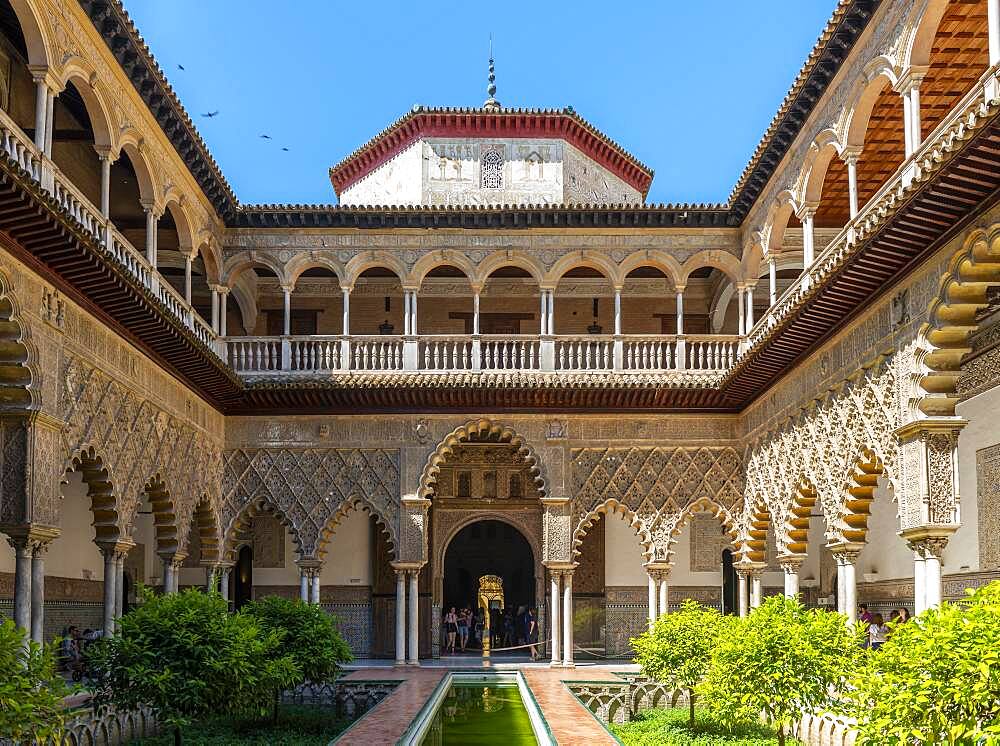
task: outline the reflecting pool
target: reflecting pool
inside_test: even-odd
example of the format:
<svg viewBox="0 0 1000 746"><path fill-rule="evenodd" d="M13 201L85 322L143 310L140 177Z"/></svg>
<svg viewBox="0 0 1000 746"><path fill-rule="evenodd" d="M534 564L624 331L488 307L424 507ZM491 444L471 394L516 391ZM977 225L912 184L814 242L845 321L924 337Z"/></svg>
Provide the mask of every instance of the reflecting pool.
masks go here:
<svg viewBox="0 0 1000 746"><path fill-rule="evenodd" d="M538 744L528 711L523 701L517 682L483 684L470 682L454 681L443 698L421 743L428 746L470 744L490 744L532 745Z"/></svg>

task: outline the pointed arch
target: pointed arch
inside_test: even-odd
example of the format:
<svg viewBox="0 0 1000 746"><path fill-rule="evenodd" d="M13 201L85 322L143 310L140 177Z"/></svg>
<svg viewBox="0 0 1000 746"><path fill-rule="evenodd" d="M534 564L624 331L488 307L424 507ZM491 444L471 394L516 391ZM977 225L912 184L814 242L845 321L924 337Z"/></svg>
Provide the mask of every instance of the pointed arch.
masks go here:
<svg viewBox="0 0 1000 746"><path fill-rule="evenodd" d="M322 561L325 557L328 545L342 521L353 511L358 511L369 514L376 522L388 546L393 559L398 559L398 544L395 526L382 513L372 502L360 496L352 496L339 504L336 509L326 520L321 528L316 546L316 557Z"/></svg>
<svg viewBox="0 0 1000 746"><path fill-rule="evenodd" d="M247 544L248 540L247 535L252 519L257 516L268 515L274 516L288 531L300 557L304 557L302 542L297 528L284 512L266 498L260 497L246 503L233 518L224 536L221 555L221 560L235 563L240 547Z"/></svg>
<svg viewBox="0 0 1000 746"><path fill-rule="evenodd" d="M27 331L28 327L21 322L22 315L17 300L11 292L11 286L5 273L0 272L0 412L26 412L35 408L37 404L36 399L38 395L33 386L36 377L33 372L37 356L28 338Z"/></svg>
<svg viewBox="0 0 1000 746"><path fill-rule="evenodd" d="M222 559L221 555L222 549L221 522L218 512L207 495L202 495L195 507L187 533L183 540L181 551L188 552L190 545L192 532L197 533L201 556L200 564L208 566L215 565Z"/></svg>
<svg viewBox="0 0 1000 746"><path fill-rule="evenodd" d="M547 487L542 464L531 445L524 438L511 428L497 423L487 418L472 420L454 430L446 436L428 458L424 467L419 484L418 496L425 499L432 497L437 477L446 458L454 452L455 447L475 437L495 437L500 443L508 443L517 447L519 453L523 458L535 483L544 498L547 494Z"/></svg>
<svg viewBox="0 0 1000 746"><path fill-rule="evenodd" d="M91 509L96 542L100 544L118 542L126 535L121 522L119 499L110 474L110 470L103 457L96 452L94 448L85 446L69 458L66 474L79 471L91 502ZM62 483L68 483L64 475Z"/></svg>
<svg viewBox="0 0 1000 746"><path fill-rule="evenodd" d="M746 549L739 544L739 531L735 515L724 506L709 497L702 497L691 502L682 509L669 527L669 534L667 550L668 558L673 552L673 546L685 526L696 513L706 512L718 519L727 537L734 548L733 557L738 560Z"/></svg>
<svg viewBox="0 0 1000 746"><path fill-rule="evenodd" d="M767 554L767 541L768 533L772 528L771 511L761 498L753 502L748 517L746 529L746 534L743 538L742 544L745 549L745 559L754 563L766 563L768 559Z"/></svg>
<svg viewBox="0 0 1000 746"><path fill-rule="evenodd" d="M808 541L812 512L818 501L816 488L809 480L803 477L799 481L795 487L792 498L786 514L781 533L777 538L777 542L779 555L806 557L808 553Z"/></svg>
<svg viewBox="0 0 1000 746"><path fill-rule="evenodd" d="M572 556L574 560L580 556L581 548L585 537L592 527L602 516L620 514L633 530L639 541L645 561L652 561L655 555L652 535L648 529L644 527L638 515L625 504L613 499L608 499L596 506L580 519L574 527L572 546Z"/></svg>
<svg viewBox="0 0 1000 746"><path fill-rule="evenodd" d="M885 468L880 458L870 448L864 448L854 461L847 482L846 494L841 514L838 519L838 539L851 543L863 544L867 542L868 522L871 516L871 507L880 478L886 474Z"/></svg>
<svg viewBox="0 0 1000 746"><path fill-rule="evenodd" d="M154 533L156 544L156 553L163 557L172 557L180 551L181 538L179 530L177 510L169 490L162 476L157 473L147 481L144 487L144 494L148 499L153 513L154 525ZM135 516L133 516L133 525L129 528L134 528Z"/></svg>

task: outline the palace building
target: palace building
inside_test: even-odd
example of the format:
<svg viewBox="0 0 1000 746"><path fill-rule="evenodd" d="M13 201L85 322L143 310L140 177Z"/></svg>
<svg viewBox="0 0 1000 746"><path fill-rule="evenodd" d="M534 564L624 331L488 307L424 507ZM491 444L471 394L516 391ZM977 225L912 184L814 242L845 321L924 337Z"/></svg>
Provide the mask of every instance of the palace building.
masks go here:
<svg viewBox="0 0 1000 746"><path fill-rule="evenodd" d="M300 597L336 613L356 656L413 664L441 654L446 610L475 604L479 577L499 575L507 608L536 607L552 664L572 665L576 656L627 657L631 637L688 597L742 615L768 594L798 594L812 607L923 610L1000 575L1000 0L841 0L724 205L647 204L653 171L573 109L512 109L497 102L491 61L488 97L481 108L414 108L329 169L336 205L241 204L119 0L0 0L0 533L0 610L43 641L73 625L111 631L141 584L166 592L217 585L234 607L267 594Z"/></svg>

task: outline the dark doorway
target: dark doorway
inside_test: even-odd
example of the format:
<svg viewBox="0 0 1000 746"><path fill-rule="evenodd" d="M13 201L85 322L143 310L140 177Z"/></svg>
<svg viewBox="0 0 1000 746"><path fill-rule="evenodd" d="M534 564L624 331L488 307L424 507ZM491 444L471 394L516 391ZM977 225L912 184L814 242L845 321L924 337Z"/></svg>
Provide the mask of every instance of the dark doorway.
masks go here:
<svg viewBox="0 0 1000 746"><path fill-rule="evenodd" d="M517 609L520 605L535 606L535 572L533 552L526 538L514 527L501 521L484 520L465 526L451 541L446 552L444 566L443 608L475 607L479 578L484 575L498 575L503 579L505 608Z"/></svg>
<svg viewBox="0 0 1000 746"><path fill-rule="evenodd" d="M737 576L733 562L733 556L731 550L725 549L722 553L722 570L723 578L722 601L722 610L724 614L738 614L739 611L737 602L738 588Z"/></svg>
<svg viewBox="0 0 1000 746"><path fill-rule="evenodd" d="M242 606L252 600L252 587L253 583L252 576L252 548L247 545L239 550L237 562L233 574L233 592L232 596L235 610L239 610Z"/></svg>

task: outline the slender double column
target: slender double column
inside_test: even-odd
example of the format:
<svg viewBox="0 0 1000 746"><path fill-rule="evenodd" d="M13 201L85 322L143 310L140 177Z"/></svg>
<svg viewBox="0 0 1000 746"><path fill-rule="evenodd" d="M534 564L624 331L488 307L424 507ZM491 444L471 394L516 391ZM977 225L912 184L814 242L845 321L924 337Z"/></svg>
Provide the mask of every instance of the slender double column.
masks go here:
<svg viewBox="0 0 1000 746"><path fill-rule="evenodd" d="M566 570L562 572L563 586L563 601L562 616L563 628L562 633L563 655L562 665L566 668L575 668L573 641L573 597L572 592L573 570Z"/></svg>
<svg viewBox="0 0 1000 746"><path fill-rule="evenodd" d="M419 625L419 596L418 592L419 570L410 568L407 572L409 581L408 594L408 654L407 661L408 665L415 666L419 665L419 649L418 645Z"/></svg>
<svg viewBox="0 0 1000 746"><path fill-rule="evenodd" d="M784 595L789 598L797 598L799 591L799 573L805 557L797 556L785 556L778 559L780 566L784 574Z"/></svg>
<svg viewBox="0 0 1000 746"><path fill-rule="evenodd" d="M395 665L419 665L419 578L420 568L411 566L394 567L396 574L396 596Z"/></svg>
<svg viewBox="0 0 1000 746"><path fill-rule="evenodd" d="M549 623L551 638L551 666L558 668L561 664L561 651L560 647L561 637L561 582L561 570L550 569L550 616Z"/></svg>
<svg viewBox="0 0 1000 746"><path fill-rule="evenodd" d="M857 593L856 564L861 549L861 545L850 543L829 545L829 549L833 553L837 567L837 589L838 611L846 616L849 622L853 624L857 621Z"/></svg>
<svg viewBox="0 0 1000 746"><path fill-rule="evenodd" d="M14 594L14 621L16 626L24 630L33 642L44 643L44 609L45 589L44 556L49 544L59 533L58 529L28 527L21 533L15 532L7 537L15 553Z"/></svg>
<svg viewBox="0 0 1000 746"><path fill-rule="evenodd" d="M749 601L748 582L750 571L742 568L736 568L738 582L737 595L737 605L739 617L744 618L748 616L749 612Z"/></svg>
<svg viewBox="0 0 1000 746"><path fill-rule="evenodd" d="M941 559L948 540L948 536L938 535L929 535L907 540L914 557L914 613L918 614L928 609L938 607L942 599L942 586Z"/></svg>

